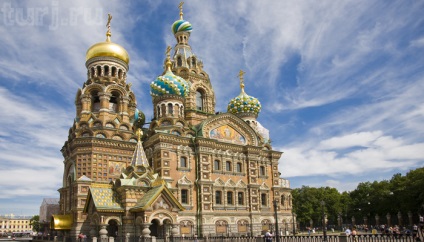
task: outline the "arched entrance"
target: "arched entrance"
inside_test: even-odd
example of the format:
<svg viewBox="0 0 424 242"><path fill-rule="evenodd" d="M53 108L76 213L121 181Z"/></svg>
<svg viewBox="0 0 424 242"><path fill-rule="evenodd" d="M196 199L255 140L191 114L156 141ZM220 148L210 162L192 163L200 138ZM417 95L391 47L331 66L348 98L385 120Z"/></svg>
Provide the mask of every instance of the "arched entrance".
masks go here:
<svg viewBox="0 0 424 242"><path fill-rule="evenodd" d="M163 220L162 225L159 219L153 219L149 228L151 232L150 235L159 238L164 238L171 235L172 225L172 223L170 219L167 219Z"/></svg>
<svg viewBox="0 0 424 242"><path fill-rule="evenodd" d="M160 225L160 221L157 219L153 219L151 222L151 224L149 228L151 232L150 234L151 236L160 237L158 236L160 233L159 234L160 230L159 232Z"/></svg>
<svg viewBox="0 0 424 242"><path fill-rule="evenodd" d="M116 220L110 220L108 223L107 229L108 233L108 236L111 237L111 236L116 238L118 235L118 224Z"/></svg>

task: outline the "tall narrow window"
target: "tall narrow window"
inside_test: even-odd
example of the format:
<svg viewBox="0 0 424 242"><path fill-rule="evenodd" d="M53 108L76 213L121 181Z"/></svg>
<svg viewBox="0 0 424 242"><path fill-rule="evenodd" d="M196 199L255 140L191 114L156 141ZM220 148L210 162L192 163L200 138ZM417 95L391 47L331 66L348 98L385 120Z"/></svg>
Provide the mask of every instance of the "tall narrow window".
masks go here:
<svg viewBox="0 0 424 242"><path fill-rule="evenodd" d="M182 189L181 192L181 203L184 204L188 204L188 190L186 189Z"/></svg>
<svg viewBox="0 0 424 242"><path fill-rule="evenodd" d="M264 166L260 166L260 174L261 176L265 176L265 167Z"/></svg>
<svg viewBox="0 0 424 242"><path fill-rule="evenodd" d="M187 166L187 158L185 157L181 157L180 160L180 167L186 168Z"/></svg>
<svg viewBox="0 0 424 242"><path fill-rule="evenodd" d="M196 109L199 110L203 110L203 95L200 91L196 91Z"/></svg>
<svg viewBox="0 0 424 242"><path fill-rule="evenodd" d="M228 191L227 194L227 204L231 204L232 206L233 202L233 192L232 191Z"/></svg>
<svg viewBox="0 0 424 242"><path fill-rule="evenodd" d="M177 59L177 66L180 66L178 67L182 66L182 60L180 56L178 56Z"/></svg>
<svg viewBox="0 0 424 242"><path fill-rule="evenodd" d="M230 161L226 161L226 171L231 171L232 170L231 167L231 162Z"/></svg>
<svg viewBox="0 0 424 242"><path fill-rule="evenodd" d="M168 113L169 115L173 115L173 106L170 102L168 105Z"/></svg>
<svg viewBox="0 0 424 242"><path fill-rule="evenodd" d="M214 170L220 170L220 161L219 160L215 160L214 163Z"/></svg>
<svg viewBox="0 0 424 242"><path fill-rule="evenodd" d="M238 161L236 168L237 166L237 172L242 172L242 164L239 162Z"/></svg>
<svg viewBox="0 0 424 242"><path fill-rule="evenodd" d="M266 196L267 198L266 193L262 193L261 196L261 205L263 206L267 206L267 201Z"/></svg>
<svg viewBox="0 0 424 242"><path fill-rule="evenodd" d="M100 109L101 108L100 103L100 98L97 91L96 92L92 92L91 94L92 100L92 112L98 112Z"/></svg>
<svg viewBox="0 0 424 242"><path fill-rule="evenodd" d="M238 199L237 197L238 201L238 205L243 205L244 203L244 196L243 192L238 192Z"/></svg>
<svg viewBox="0 0 424 242"><path fill-rule="evenodd" d="M222 204L222 192L220 191L216 191L215 194L215 203L218 204Z"/></svg>

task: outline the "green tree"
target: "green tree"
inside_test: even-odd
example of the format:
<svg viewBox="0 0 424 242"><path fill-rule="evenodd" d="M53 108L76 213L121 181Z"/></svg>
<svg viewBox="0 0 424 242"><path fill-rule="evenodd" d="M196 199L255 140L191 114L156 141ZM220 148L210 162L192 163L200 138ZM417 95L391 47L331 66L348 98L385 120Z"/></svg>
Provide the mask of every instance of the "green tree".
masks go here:
<svg viewBox="0 0 424 242"><path fill-rule="evenodd" d="M33 231L39 232L40 230L39 215L34 215L30 220L30 224L32 225Z"/></svg>

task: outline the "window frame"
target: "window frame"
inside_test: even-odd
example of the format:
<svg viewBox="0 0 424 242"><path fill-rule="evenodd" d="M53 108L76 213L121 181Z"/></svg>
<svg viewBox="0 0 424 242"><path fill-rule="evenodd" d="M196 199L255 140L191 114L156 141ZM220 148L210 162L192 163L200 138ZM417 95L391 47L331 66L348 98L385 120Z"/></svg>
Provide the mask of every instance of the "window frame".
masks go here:
<svg viewBox="0 0 424 242"><path fill-rule="evenodd" d="M218 190L219 191L215 191L215 204L218 205L222 205L222 191Z"/></svg>

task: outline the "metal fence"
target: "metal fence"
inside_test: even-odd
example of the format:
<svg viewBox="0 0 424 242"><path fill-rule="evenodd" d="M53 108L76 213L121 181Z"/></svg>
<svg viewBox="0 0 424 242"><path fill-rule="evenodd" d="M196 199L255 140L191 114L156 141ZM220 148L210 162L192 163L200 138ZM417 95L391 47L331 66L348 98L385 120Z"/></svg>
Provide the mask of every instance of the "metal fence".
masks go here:
<svg viewBox="0 0 424 242"><path fill-rule="evenodd" d="M329 235L325 237L321 235L305 236L300 235L294 236L279 236L278 240L274 237L272 242L415 242L415 237L411 235L383 235L379 234L375 235L367 234L350 236ZM192 237L188 236L180 237L172 236L164 238L149 237L133 236L128 237L114 237L113 242L265 242L264 236L220 236ZM92 242L94 239L87 238L86 240L80 241L75 236L59 237L53 237L51 236L47 237L35 236L32 240L41 242L43 241L66 242ZM113 240L103 239L97 238L97 242L109 242Z"/></svg>

